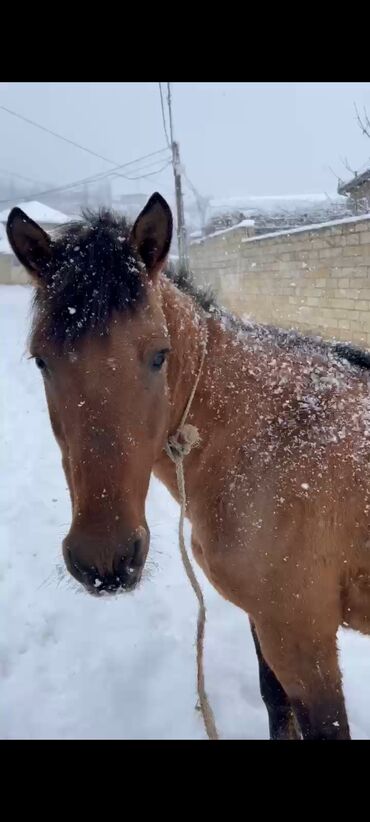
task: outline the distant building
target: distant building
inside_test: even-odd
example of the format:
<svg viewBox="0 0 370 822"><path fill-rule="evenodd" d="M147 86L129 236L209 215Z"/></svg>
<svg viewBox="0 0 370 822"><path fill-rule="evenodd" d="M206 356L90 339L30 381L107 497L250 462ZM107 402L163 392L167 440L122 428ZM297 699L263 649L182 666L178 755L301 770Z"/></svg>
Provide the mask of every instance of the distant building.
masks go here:
<svg viewBox="0 0 370 822"><path fill-rule="evenodd" d="M0 284L26 283L27 279L26 272L22 268L13 254L7 238L4 224L0 221Z"/></svg>
<svg viewBox="0 0 370 822"><path fill-rule="evenodd" d="M40 202L36 201L28 201L20 203L15 203L13 204L21 209L26 213L28 217L36 222L46 230L50 230L69 221L71 219L67 215ZM6 224L12 206L0 212L0 223Z"/></svg>
<svg viewBox="0 0 370 822"><path fill-rule="evenodd" d="M360 174L356 174L352 179L345 183L340 182L338 186L338 193L347 197L353 203L353 209L355 213L366 213L370 212L370 168Z"/></svg>
<svg viewBox="0 0 370 822"><path fill-rule="evenodd" d="M222 224L227 225L228 217L235 226L235 215L239 212L239 220L248 219L254 220L254 230L256 235L285 230L306 225L344 218L354 213L346 197L335 194L313 194L283 195L250 196L248 195L228 198L211 199L208 208L208 224L204 233L214 232L216 224L219 230Z"/></svg>
<svg viewBox="0 0 370 822"><path fill-rule="evenodd" d="M25 271L17 259L13 254L6 235L6 231L5 227L11 208L8 208L0 212L0 284L25 284L30 281ZM61 225L69 221L71 218L59 211L37 201L27 201L18 204L14 203L26 213L29 217L40 225L46 232L51 232Z"/></svg>

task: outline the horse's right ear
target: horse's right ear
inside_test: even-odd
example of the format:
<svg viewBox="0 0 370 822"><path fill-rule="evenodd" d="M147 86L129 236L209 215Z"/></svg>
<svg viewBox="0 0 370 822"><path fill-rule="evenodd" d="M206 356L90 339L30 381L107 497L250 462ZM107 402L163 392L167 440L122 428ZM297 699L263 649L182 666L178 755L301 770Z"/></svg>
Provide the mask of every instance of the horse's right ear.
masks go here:
<svg viewBox="0 0 370 822"><path fill-rule="evenodd" d="M150 198L134 224L132 232L132 239L146 267L147 272L150 278L154 280L164 264L170 249L173 225L171 209L163 197L158 193L154 193Z"/></svg>
<svg viewBox="0 0 370 822"><path fill-rule="evenodd" d="M42 281L44 272L51 257L51 238L39 225L32 220L19 208L15 207L11 211L8 217L7 224L7 235L12 249L15 255L31 276L39 282Z"/></svg>

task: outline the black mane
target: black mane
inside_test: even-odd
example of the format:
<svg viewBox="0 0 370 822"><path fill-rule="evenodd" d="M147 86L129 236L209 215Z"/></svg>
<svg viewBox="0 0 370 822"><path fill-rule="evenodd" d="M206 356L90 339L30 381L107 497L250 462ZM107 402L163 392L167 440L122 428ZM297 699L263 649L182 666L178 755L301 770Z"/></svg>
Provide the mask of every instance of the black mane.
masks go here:
<svg viewBox="0 0 370 822"><path fill-rule="evenodd" d="M105 334L113 311L133 310L145 297L145 281L141 274L143 266L131 241L131 227L123 216L107 211L94 212L85 210L82 214L82 219L62 226L52 238L52 257L49 265L46 288L36 289L35 306L41 313L47 324L48 335L58 341L73 341L79 338L88 330L96 330Z"/></svg>
<svg viewBox="0 0 370 822"><path fill-rule="evenodd" d="M37 313L43 317L49 335L56 340L74 342L90 329L106 334L112 312L133 310L145 300L145 280L142 274L143 266L131 241L131 226L123 216L106 210L96 212L85 210L82 214L82 219L65 225L54 236L52 246L52 259L49 266L47 288L36 289L35 304ZM318 337L311 337L296 331L287 331L274 326L245 322L224 312L218 305L211 291L199 289L195 284L191 274L172 265L164 272L169 280L183 292L191 296L202 309L219 317L226 317L235 329L260 338L273 338L280 347L332 354L362 369L370 369L370 353L348 343L329 343Z"/></svg>

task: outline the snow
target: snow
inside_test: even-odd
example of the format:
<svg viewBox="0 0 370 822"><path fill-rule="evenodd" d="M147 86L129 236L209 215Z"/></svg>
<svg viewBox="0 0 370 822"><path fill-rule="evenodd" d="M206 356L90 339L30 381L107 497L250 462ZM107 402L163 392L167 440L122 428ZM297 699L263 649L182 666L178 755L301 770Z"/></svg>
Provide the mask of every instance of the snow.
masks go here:
<svg viewBox="0 0 370 822"><path fill-rule="evenodd" d="M7 239L3 238L4 239L0 239L0 254L4 254L8 255L13 253Z"/></svg>
<svg viewBox="0 0 370 822"><path fill-rule="evenodd" d="M152 481L146 511L153 538L146 578L137 592L103 600L92 598L57 569L62 567L60 543L70 524L70 505L58 449L51 431L40 375L33 362L27 359L26 340L29 319L30 287L0 286L2 347L1 368L2 398L2 461L7 470L0 491L0 626L0 737L8 739L71 738L112 738L205 739L200 713L196 709L194 642L197 610L195 599L182 567L177 543L178 507L158 481ZM221 738L268 738L267 715L259 693L256 658L245 613L223 600L196 569L208 604L205 653L206 684ZM339 635L345 691L353 738L370 738L368 687L370 679L370 639L347 630Z"/></svg>
<svg viewBox="0 0 370 822"><path fill-rule="evenodd" d="M295 228L279 231L263 234L253 237L241 239L243 243L248 242L254 242L271 238L275 238L281 236L289 236L292 234L301 233L341 225L361 222L362 221L370 220L370 213L360 215L356 215L352 217L348 217L341 219L306 225Z"/></svg>
<svg viewBox="0 0 370 822"><path fill-rule="evenodd" d="M211 238L231 232L241 228L254 227L256 221L249 219L245 219L230 227L222 229L207 235L201 237L201 239L196 239L190 244L197 244ZM194 232L192 236L197 232Z"/></svg>
<svg viewBox="0 0 370 822"><path fill-rule="evenodd" d="M17 207L26 213L28 217L37 222L48 225L60 225L69 221L70 217L59 211L37 201L27 201L17 204ZM4 209L0 214L0 222L6 222L11 209Z"/></svg>
<svg viewBox="0 0 370 822"><path fill-rule="evenodd" d="M0 222L0 254L12 254L12 251L9 243L7 238L5 226Z"/></svg>
<svg viewBox="0 0 370 822"><path fill-rule="evenodd" d="M324 193L305 194L265 195L258 196L253 195L249 195L220 198L215 198L210 201L209 207L212 212L237 209L244 210L255 210L266 213L276 213L280 210L285 212L300 211L312 208L312 205L340 203L345 203L346 198L335 193Z"/></svg>

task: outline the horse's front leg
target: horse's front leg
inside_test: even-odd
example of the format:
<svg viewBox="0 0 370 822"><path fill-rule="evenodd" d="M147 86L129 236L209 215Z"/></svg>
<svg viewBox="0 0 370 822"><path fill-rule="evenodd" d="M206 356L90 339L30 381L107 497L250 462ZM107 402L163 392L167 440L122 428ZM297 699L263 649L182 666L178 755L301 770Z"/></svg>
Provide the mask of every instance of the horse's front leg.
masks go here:
<svg viewBox="0 0 370 822"><path fill-rule="evenodd" d="M301 738L297 727L297 723L290 703L286 693L272 670L267 663L262 653L260 644L253 621L250 618L250 624L258 661L259 671L259 678L261 695L266 707L268 713L270 740L296 740Z"/></svg>
<svg viewBox="0 0 370 822"><path fill-rule="evenodd" d="M275 614L275 619L267 618L256 621L255 629L265 658L281 684L292 706L305 740L331 740L350 739L350 734L341 681L336 641L336 630L330 630L324 616L321 623L315 618L287 622L281 619L281 614Z"/></svg>

